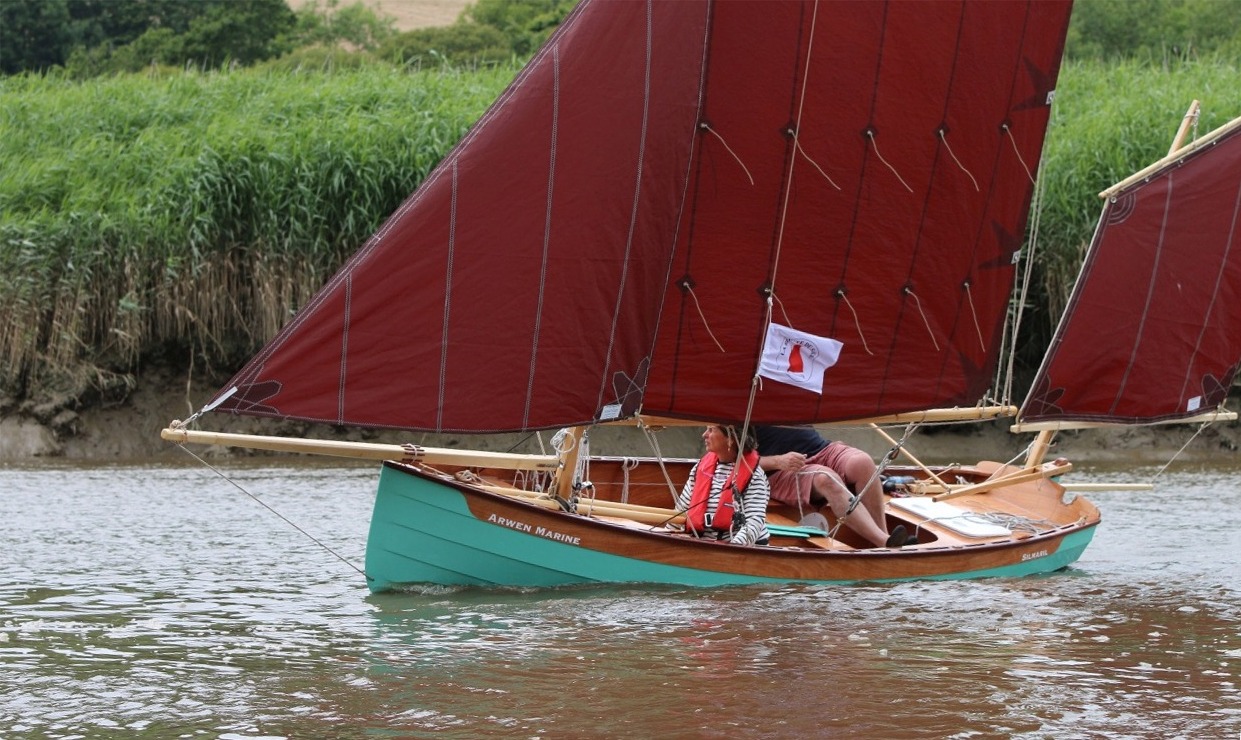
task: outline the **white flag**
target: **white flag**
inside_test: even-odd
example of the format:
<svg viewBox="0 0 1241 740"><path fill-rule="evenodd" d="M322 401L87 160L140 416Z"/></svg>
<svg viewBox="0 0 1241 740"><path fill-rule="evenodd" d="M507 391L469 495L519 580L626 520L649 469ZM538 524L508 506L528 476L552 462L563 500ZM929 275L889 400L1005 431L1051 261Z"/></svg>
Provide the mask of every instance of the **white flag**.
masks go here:
<svg viewBox="0 0 1241 740"><path fill-rule="evenodd" d="M767 331L758 375L780 382L792 385L821 394L824 371L836 363L843 344L836 340L798 331L772 322Z"/></svg>

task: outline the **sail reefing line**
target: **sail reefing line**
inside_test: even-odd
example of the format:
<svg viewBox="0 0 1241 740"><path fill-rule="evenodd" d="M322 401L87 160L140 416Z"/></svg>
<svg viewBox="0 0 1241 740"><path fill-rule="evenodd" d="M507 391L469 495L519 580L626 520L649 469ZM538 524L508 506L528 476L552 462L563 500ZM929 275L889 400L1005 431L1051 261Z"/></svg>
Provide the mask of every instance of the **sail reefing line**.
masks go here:
<svg viewBox="0 0 1241 740"><path fill-rule="evenodd" d="M653 0L647 0L645 16L645 33L642 82L643 86L643 95L640 130L630 216L614 306L606 349L602 356L603 365L596 403L596 409L603 407L609 383L609 376L625 290L627 285L636 227L639 216L646 151L650 120L653 31Z"/></svg>
<svg viewBox="0 0 1241 740"><path fill-rule="evenodd" d="M443 305L440 358L438 380L438 395L436 415L436 429L443 429L444 400L446 395L448 351L450 346L449 339L449 322L452 304L453 270L456 243L459 171L459 160L454 158L451 164L451 196L449 213L448 240L445 262L445 291Z"/></svg>
<svg viewBox="0 0 1241 740"><path fill-rule="evenodd" d="M981 328L979 324L977 312L973 299L970 287L970 281L966 280L963 284L963 289L965 293L968 304L970 308L971 316L979 341L980 347L985 353L987 346L982 334Z"/></svg>
<svg viewBox="0 0 1241 740"><path fill-rule="evenodd" d="M937 129L937 134L954 161L963 172L969 177L977 192L981 192L981 188L973 175L959 159L948 142L943 128Z"/></svg>
<svg viewBox="0 0 1241 740"><path fill-rule="evenodd" d="M1241 212L1241 183L1239 183L1236 200L1234 200L1232 218L1221 267L1216 274L1207 312L1212 313L1219 297L1225 275L1223 265L1227 264L1227 258L1231 254L1234 244L1238 226L1238 216ZM1192 353L1195 357L1201 354L1208 327L1204 325L1199 330ZM1184 378L1180 396L1183 405L1187 399L1191 375L1187 372ZM1198 117L1195 109L1193 117L1195 127Z"/></svg>
<svg viewBox="0 0 1241 740"><path fill-rule="evenodd" d="M523 426L528 426L536 372L539 341L542 323L543 306L546 296L547 267L552 220L556 166L558 124L560 116L561 91L560 82L560 56L558 43L553 43L548 45L551 53L553 76L552 109L549 142L549 167L541 260L542 268L539 273L538 292L531 342L529 371L523 417Z"/></svg>
<svg viewBox="0 0 1241 740"><path fill-rule="evenodd" d="M752 187L755 183L754 178L739 155L729 145L726 139L718 132L706 121L702 121L699 125L701 129L705 130L715 136L725 148L728 152L734 158L745 174L747 179Z"/></svg>
<svg viewBox="0 0 1241 740"><path fill-rule="evenodd" d="M725 349L719 341L712 330L695 292L691 283L686 282L682 284L683 290L688 293L693 300L694 305L697 311L705 329L712 340L719 349L721 353L726 353Z"/></svg>
<svg viewBox="0 0 1241 740"><path fill-rule="evenodd" d="M344 282L344 304L343 319L341 329L341 348L340 365L338 373L337 406L337 425L342 424L345 418L345 412L348 358L348 344L350 325L350 310L352 305L353 283L351 274Z"/></svg>
<svg viewBox="0 0 1241 740"><path fill-rule="evenodd" d="M896 302L873 286L886 284L882 275L875 281L876 271L903 272L910 243L908 223L918 224L916 205L901 206L899 194L927 189L926 213L936 220L954 196L981 192L980 179L973 170L977 147L985 147L986 162L994 162L993 195L968 202L968 233L978 233L979 245L972 266L952 253L970 255L967 245L954 245L947 231L926 226L925 246L912 277L917 296L903 295L909 309L918 310L918 319L897 333L892 351L875 354L862 331L853 346L867 351L854 353L840 378L857 385L860 367L878 366L867 375L877 379L887 377L880 361L854 363L856 358L916 355L921 344L923 353L953 351L944 355L944 395L956 393L947 405L960 402L960 372L990 371L997 344L988 337L1000 324L993 319L998 283L1012 273L1005 239L1008 233L1019 231L1016 221L1026 215L1012 206L1017 200L1012 182L1021 180L1017 161L1002 156L1007 146L998 130L1001 123L1014 120L1028 133L1042 130L1047 108L1029 101L1046 101L1046 86L1054 86L1055 65L1035 47L1024 48L1031 41L1020 15L1030 13L1029 30L1046 22L1048 6L1026 4L999 12L984 4L942 3L934 10L948 17L935 28L937 43L957 44L958 54L947 54L933 72L910 65L896 50L918 27L902 16L911 7L898 4L867 5L865 28L839 27L839 6L808 2L799 9L804 26L797 27L797 37L803 39L801 52L792 51L761 76L756 72L744 80L746 91L756 89L773 72L788 68L796 80L796 94L791 97L793 120L781 128L788 139L788 159L781 164L765 124L780 114L784 94L767 96L778 107L755 127L755 137L764 136L765 142L727 142L763 187L779 193L779 207L772 209L769 283L758 291L771 290L794 320L785 323L837 337L849 315L860 330L860 315L886 327ZM896 411L920 407L907 400L911 379L899 367L908 368L911 358L895 360L891 400L886 390L871 410L826 399L811 415L836 414L874 415L881 409ZM818 320L817 297L806 293L806 286L823 274L821 267L850 270L847 298L836 292L840 324L825 328ZM894 118L887 103L913 77L926 92L935 125L925 129L925 140L917 138L918 126ZM883 160L885 168L894 168L899 178L874 170L860 181L853 198L836 200L827 195L841 185L819 163L830 162L834 168L841 160L836 151L847 153L846 159ZM932 262L960 266L952 304L959 313L957 336L945 337L949 315L936 294L934 303L920 300L929 287L946 284L937 274L946 270L923 271ZM857 39L859 29L869 32L864 38L866 54L858 59L863 76L854 87L830 54L835 36ZM926 178L927 141L939 145L941 174L947 174L949 158L966 178ZM728 311L730 324L747 320L748 292L742 280L730 281L729 294L738 296L738 308ZM831 135L860 114L864 116L859 145L854 150L846 138ZM1000 14L1013 21L1012 33L999 40L980 35L979 28L993 27ZM759 389L750 381L737 393L734 418L740 421L742 408L752 408L751 397ZM1022 49L996 57L1004 62L980 79L978 59L1005 49ZM760 393L757 408L771 422L770 400L788 395L779 387L773 393ZM755 341L775 319L775 304L762 306ZM714 280L692 265L698 295ZM992 105L984 109L973 106L981 89L995 95ZM1041 138L1023 137L1017 144L1023 152L1041 146ZM803 156L819 175L811 179L797 165ZM978 399L988 384L971 381L970 398ZM747 381L754 377L758 358L746 356ZM847 97L856 103L843 118L836 117ZM731 120L707 111L715 128ZM750 229L750 244L761 244L762 231ZM782 265L792 259L801 271L787 274ZM647 412L662 408L663 398L643 406ZM824 229L813 230L825 213L831 216ZM876 93L859 100L853 87ZM979 263L984 271L999 265L998 271L978 276ZM712 186L721 187L721 170L717 169ZM860 162L850 161L850 172L865 168ZM787 414L781 421L795 424L799 418ZM878 132L883 132L887 145L877 144ZM834 24L823 22L829 10L833 13ZM860 226L855 237L849 238L853 224ZM712 312L711 324L718 324L721 317ZM887 151L898 141L895 158ZM836 394L850 393L842 383ZM994 234L999 234L1000 248L996 251ZM767 158L756 161L754 152L760 152ZM962 141L974 148L960 151ZM890 14L897 25L884 23ZM923 409L937 406L932 399ZM684 295L686 308L693 298ZM795 60L796 68L783 66ZM799 420L809 420L802 410ZM861 276L867 282L854 285Z"/></svg>
<svg viewBox="0 0 1241 740"><path fill-rule="evenodd" d="M877 157L892 173L905 188L908 192L913 193L915 192L897 170L896 168L887 161L879 150L874 129L868 129L865 133Z"/></svg>
<svg viewBox="0 0 1241 740"><path fill-rule="evenodd" d="M907 285L904 289L905 294L912 297L923 321L924 325L936 351L940 351L940 346L924 310L921 302L918 296L911 286Z"/></svg>
<svg viewBox="0 0 1241 740"><path fill-rule="evenodd" d="M1173 193L1176 188L1175 176L1169 172L1164 202L1164 212L1153 252L1153 262L1142 308L1139 314L1136 332L1136 340L1131 347L1125 369L1117 386L1108 415L1114 415L1125 394L1126 387L1137 360L1145 335L1145 328L1150 317L1150 311L1165 252L1168 220L1168 211L1173 201Z"/></svg>
<svg viewBox="0 0 1241 740"><path fill-rule="evenodd" d="M860 324L860 319L856 310L848 299L846 290L842 288L836 292L836 296L845 303L851 312L859 338L867 354L873 356L874 352L870 349Z"/></svg>
<svg viewBox="0 0 1241 740"><path fill-rule="evenodd" d="M1008 122L1001 125L1001 131L1007 135L1012 145L1012 148L1019 162L1025 171L1028 178L1032 184L1036 181L1034 176L1025 161L1017 147L1016 141Z"/></svg>
<svg viewBox="0 0 1241 740"><path fill-rule="evenodd" d="M801 144L800 139L796 131L789 129L788 134L792 137L796 151L802 155L820 174L826 181L839 191L842 189L809 154Z"/></svg>

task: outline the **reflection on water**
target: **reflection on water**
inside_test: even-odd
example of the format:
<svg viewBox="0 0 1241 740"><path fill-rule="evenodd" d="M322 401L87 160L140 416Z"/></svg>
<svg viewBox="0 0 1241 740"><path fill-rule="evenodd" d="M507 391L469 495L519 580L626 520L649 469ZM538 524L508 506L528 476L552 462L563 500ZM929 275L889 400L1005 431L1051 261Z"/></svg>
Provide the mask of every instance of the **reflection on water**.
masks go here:
<svg viewBox="0 0 1241 740"><path fill-rule="evenodd" d="M18 737L229 737L587 736L1146 737L1241 737L1241 524L1232 469L1165 473L1158 493L1097 493L1105 520L1084 559L1071 570L1042 578L821 588L754 587L708 590L621 587L528 592L449 591L368 596L359 573L376 472L374 467L231 467L232 478L303 530L304 534L208 471L198 468L47 468L0 470L0 726Z"/></svg>

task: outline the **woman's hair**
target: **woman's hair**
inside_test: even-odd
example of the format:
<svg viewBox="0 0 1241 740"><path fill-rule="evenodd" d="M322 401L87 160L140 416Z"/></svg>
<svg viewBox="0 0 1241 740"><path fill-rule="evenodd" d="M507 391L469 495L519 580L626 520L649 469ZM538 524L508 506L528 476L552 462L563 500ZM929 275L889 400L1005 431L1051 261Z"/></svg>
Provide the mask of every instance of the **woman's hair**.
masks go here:
<svg viewBox="0 0 1241 740"><path fill-rule="evenodd" d="M745 438L743 444L739 444L740 440L740 429L734 425L724 424L715 425L720 429L733 444L738 446L741 452L748 452L757 448L757 442L752 425L745 430Z"/></svg>

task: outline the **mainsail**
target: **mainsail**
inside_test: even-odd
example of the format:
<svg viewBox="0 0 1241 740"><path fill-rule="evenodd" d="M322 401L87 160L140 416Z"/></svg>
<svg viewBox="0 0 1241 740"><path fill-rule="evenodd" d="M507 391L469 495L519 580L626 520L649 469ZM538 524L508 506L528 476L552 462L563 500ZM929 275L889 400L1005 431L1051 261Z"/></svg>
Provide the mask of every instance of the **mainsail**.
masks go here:
<svg viewBox="0 0 1241 740"><path fill-rule="evenodd" d="M1102 217L1066 311L1019 418L1023 422L1065 421L1111 423L1148 423L1189 418L1217 409L1224 401L1241 362L1241 250L1238 218L1241 213L1241 122L1239 118L1108 192Z"/></svg>
<svg viewBox="0 0 1241 740"><path fill-rule="evenodd" d="M698 0L623 2L584 0L515 81L417 191L296 317L213 400L221 410L339 424L448 432L496 432L546 428L642 413L679 418L779 422L831 421L977 402L986 392L1000 352L999 340L1051 104L1070 10L1068 1L817 2L813 0ZM764 337L770 321L843 343L839 359L823 377L823 393L755 378Z"/></svg>

